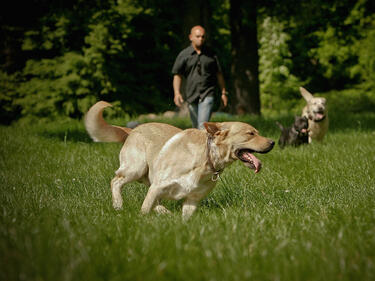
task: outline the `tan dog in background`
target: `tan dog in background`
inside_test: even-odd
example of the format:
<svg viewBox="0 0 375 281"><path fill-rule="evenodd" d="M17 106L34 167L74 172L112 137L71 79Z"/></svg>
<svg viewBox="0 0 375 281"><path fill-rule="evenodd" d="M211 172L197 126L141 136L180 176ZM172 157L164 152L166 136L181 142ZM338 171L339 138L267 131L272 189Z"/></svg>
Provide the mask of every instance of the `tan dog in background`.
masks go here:
<svg viewBox="0 0 375 281"><path fill-rule="evenodd" d="M312 94L302 87L300 87L300 91L304 99L306 100L307 104L302 111L302 116L308 117L309 128L308 126L309 134L309 138L308 142L311 144L312 140L322 141L324 137L328 130L329 124L328 115L328 111L326 105L326 99L321 97L314 97Z"/></svg>
<svg viewBox="0 0 375 281"><path fill-rule="evenodd" d="M148 213L152 210L162 213L170 212L163 206L159 204L161 199L169 199L178 200L183 199L182 214L184 219L189 218L197 208L199 202L215 187L217 178L220 172L235 160L240 160L257 174L261 168L261 163L252 153L268 153L273 147L275 142L270 139L260 136L257 130L248 124L240 122L226 122L218 123L208 122L204 124L206 130L191 129L183 130L167 124L157 123L148 123L140 125L132 130L107 124L102 117L102 112L104 108L111 105L104 102L97 102L88 112L85 117L85 125L88 132L95 141L125 141L120 153L120 166L111 182L112 199L114 208L121 209L123 204L121 193L124 184L134 181L141 181L150 187L141 208L142 213Z"/></svg>

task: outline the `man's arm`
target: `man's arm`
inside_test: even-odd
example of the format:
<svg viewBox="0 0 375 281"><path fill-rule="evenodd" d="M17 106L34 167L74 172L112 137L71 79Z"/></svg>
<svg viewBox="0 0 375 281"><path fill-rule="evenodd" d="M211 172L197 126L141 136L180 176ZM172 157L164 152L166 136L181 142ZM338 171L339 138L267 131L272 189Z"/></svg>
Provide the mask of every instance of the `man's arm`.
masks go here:
<svg viewBox="0 0 375 281"><path fill-rule="evenodd" d="M221 94L221 99L223 103L224 107L226 107L228 102L228 94L226 90L225 83L225 81L222 73L220 72L218 72L217 75L217 80L220 88Z"/></svg>
<svg viewBox="0 0 375 281"><path fill-rule="evenodd" d="M180 91L182 80L182 76L177 74L175 74L173 78L173 82L174 96L174 104L175 102L176 106L181 107L183 102L184 102L183 98Z"/></svg>

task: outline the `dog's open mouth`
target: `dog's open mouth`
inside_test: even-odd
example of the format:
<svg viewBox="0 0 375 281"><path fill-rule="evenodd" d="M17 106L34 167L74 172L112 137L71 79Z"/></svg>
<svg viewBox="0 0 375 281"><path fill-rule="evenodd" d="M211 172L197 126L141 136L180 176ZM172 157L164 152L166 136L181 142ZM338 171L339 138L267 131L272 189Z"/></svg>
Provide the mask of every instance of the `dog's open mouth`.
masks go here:
<svg viewBox="0 0 375 281"><path fill-rule="evenodd" d="M255 170L255 173L258 173L260 170L262 165L259 159L257 158L251 153L255 152L249 149L240 149L235 152L238 159L239 159L247 166L251 169Z"/></svg>
<svg viewBox="0 0 375 281"><path fill-rule="evenodd" d="M323 111L318 111L320 112L314 112L314 121L318 121L316 122L323 121L325 119L325 115Z"/></svg>
<svg viewBox="0 0 375 281"><path fill-rule="evenodd" d="M305 135L309 134L308 133L308 129L306 128L304 128L300 130L300 134Z"/></svg>

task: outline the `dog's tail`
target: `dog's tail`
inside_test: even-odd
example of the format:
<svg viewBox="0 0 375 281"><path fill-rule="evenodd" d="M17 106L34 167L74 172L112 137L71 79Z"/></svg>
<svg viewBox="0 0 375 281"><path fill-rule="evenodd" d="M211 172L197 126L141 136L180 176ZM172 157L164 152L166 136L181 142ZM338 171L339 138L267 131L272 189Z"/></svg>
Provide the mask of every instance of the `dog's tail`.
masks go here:
<svg viewBox="0 0 375 281"><path fill-rule="evenodd" d="M280 124L277 120L276 123L280 129L280 130L284 130L284 126L283 128L282 124Z"/></svg>
<svg viewBox="0 0 375 281"><path fill-rule="evenodd" d="M85 128L92 139L96 142L124 142L129 134L131 130L130 128L126 128L118 126L111 125L106 122L103 118L102 112L107 107L113 106L109 103L104 101L99 101L91 107L84 117Z"/></svg>

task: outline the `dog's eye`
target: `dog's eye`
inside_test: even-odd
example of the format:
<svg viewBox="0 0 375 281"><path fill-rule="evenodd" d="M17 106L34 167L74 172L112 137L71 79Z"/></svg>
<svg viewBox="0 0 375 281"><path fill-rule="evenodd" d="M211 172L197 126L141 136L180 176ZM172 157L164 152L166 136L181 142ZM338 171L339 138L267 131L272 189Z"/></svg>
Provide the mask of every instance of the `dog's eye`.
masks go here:
<svg viewBox="0 0 375 281"><path fill-rule="evenodd" d="M253 132L248 132L249 135L254 136L256 134Z"/></svg>

